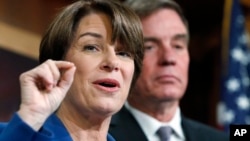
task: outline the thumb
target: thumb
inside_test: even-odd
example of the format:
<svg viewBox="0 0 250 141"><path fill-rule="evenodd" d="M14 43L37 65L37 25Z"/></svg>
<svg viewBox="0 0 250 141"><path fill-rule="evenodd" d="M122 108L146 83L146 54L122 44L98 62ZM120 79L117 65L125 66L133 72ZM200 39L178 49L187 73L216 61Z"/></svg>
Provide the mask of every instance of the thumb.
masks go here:
<svg viewBox="0 0 250 141"><path fill-rule="evenodd" d="M60 80L58 84L58 87L68 90L68 89L71 85L73 81L74 77L74 73L75 73L76 68L73 64L73 66L68 68L64 70L63 70Z"/></svg>

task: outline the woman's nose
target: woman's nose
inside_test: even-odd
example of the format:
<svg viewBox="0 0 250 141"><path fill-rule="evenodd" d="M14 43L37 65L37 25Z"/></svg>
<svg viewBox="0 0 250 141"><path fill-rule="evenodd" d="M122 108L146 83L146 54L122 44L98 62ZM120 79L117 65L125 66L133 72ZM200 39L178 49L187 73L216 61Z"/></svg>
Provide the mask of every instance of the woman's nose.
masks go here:
<svg viewBox="0 0 250 141"><path fill-rule="evenodd" d="M120 66L119 63L119 59L116 55L115 53L111 54L108 54L105 56L101 66L101 69L104 70L111 72L112 71L118 71Z"/></svg>

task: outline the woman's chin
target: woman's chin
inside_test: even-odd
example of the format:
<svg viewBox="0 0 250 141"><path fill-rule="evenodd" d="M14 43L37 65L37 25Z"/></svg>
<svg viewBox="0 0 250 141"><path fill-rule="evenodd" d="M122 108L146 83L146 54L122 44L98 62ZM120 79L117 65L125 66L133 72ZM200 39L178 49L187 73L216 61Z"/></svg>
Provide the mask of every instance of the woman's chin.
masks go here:
<svg viewBox="0 0 250 141"><path fill-rule="evenodd" d="M103 115L106 114L107 115L111 115L119 111L120 108L118 107L119 106L113 103L102 103L104 104L99 104L101 105L97 106L96 110L98 114L99 113Z"/></svg>

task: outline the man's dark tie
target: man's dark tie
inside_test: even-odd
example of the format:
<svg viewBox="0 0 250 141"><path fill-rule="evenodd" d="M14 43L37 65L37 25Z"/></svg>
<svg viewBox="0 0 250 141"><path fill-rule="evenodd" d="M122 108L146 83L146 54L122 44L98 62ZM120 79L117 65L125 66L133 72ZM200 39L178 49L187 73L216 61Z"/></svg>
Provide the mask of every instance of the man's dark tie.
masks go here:
<svg viewBox="0 0 250 141"><path fill-rule="evenodd" d="M158 132L156 132L159 137L161 141L169 141L170 136L172 131L171 127L167 126L163 126L161 127L156 131Z"/></svg>

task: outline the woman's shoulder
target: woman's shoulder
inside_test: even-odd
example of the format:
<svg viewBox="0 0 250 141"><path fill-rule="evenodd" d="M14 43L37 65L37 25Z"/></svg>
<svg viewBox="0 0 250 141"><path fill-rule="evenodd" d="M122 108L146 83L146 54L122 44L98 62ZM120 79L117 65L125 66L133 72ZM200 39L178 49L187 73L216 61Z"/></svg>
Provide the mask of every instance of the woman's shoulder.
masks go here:
<svg viewBox="0 0 250 141"><path fill-rule="evenodd" d="M7 125L7 122L0 122L0 134Z"/></svg>
<svg viewBox="0 0 250 141"><path fill-rule="evenodd" d="M116 141L112 136L112 135L108 133L107 137L107 141Z"/></svg>
<svg viewBox="0 0 250 141"><path fill-rule="evenodd" d="M1 122L0 125L0 140L9 141L20 141L20 139L27 141L32 141L32 138L35 133L35 131L21 120L21 118L15 113L12 118L9 122Z"/></svg>

